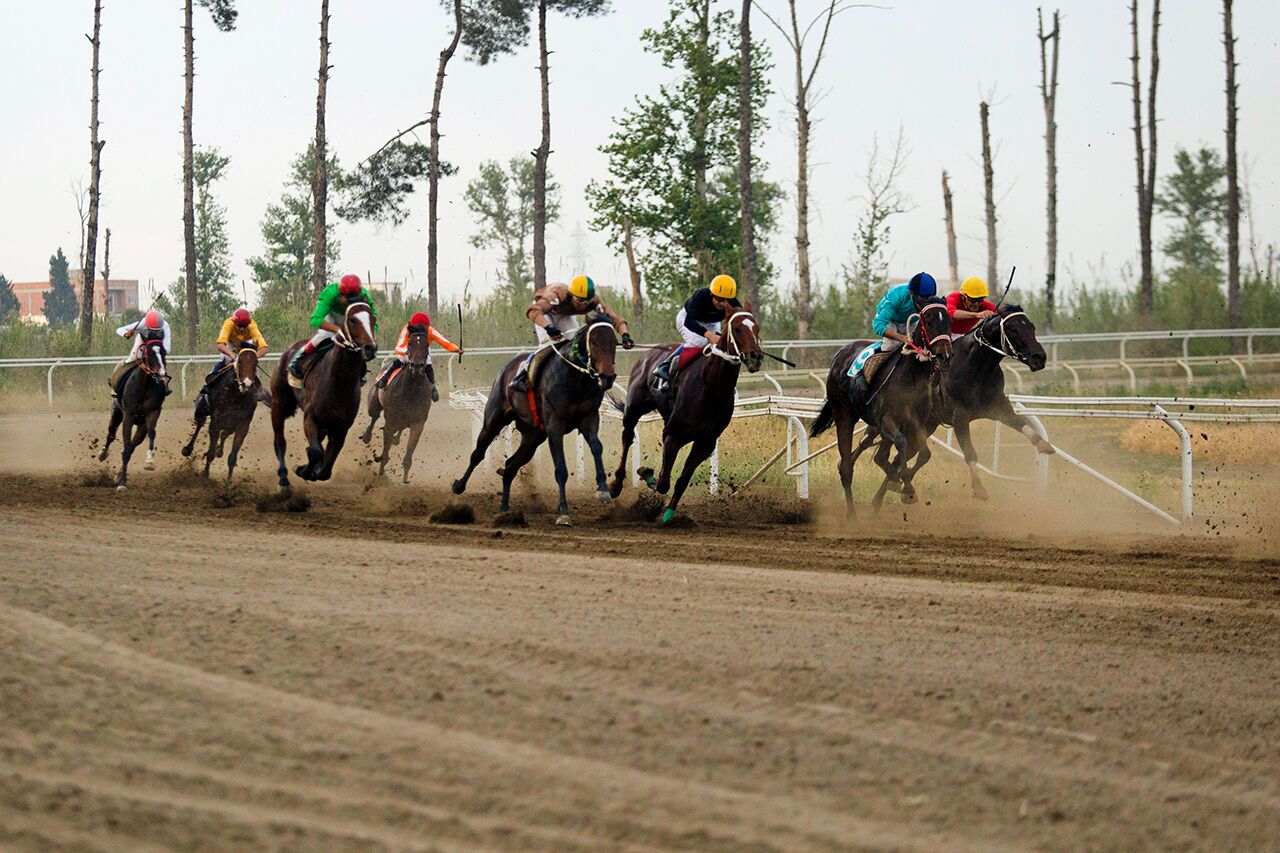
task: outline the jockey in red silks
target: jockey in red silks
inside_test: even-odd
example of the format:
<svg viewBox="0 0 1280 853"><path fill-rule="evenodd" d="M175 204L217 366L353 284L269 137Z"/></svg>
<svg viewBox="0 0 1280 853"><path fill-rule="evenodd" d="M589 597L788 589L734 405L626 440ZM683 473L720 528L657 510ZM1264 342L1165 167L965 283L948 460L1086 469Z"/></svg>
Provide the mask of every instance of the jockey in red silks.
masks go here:
<svg viewBox="0 0 1280 853"><path fill-rule="evenodd" d="M416 312L410 319L407 325L402 329L392 356L386 363L378 376L375 385L380 389L385 388L393 372L406 363L410 335L426 332L428 339L428 347L426 365L426 376L432 384L432 401L438 403L439 393L435 386L436 382L429 346L431 342L439 343L447 352L462 353L463 349L449 341L432 326L428 315L422 312Z"/></svg>
<svg viewBox="0 0 1280 853"><path fill-rule="evenodd" d="M988 289L984 280L978 277L970 277L962 283L960 291L949 294L946 298L947 309L952 318L951 329L951 339L956 340L969 332L979 323L996 314L998 307L988 300Z"/></svg>

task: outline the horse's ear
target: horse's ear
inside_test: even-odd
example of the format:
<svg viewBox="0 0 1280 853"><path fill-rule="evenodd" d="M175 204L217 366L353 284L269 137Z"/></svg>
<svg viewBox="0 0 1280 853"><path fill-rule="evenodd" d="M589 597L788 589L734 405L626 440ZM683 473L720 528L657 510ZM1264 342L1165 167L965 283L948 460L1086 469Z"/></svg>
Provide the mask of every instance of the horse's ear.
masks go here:
<svg viewBox="0 0 1280 853"><path fill-rule="evenodd" d="M745 302L744 307L745 310L750 313L754 313L753 306L752 302L749 300Z"/></svg>

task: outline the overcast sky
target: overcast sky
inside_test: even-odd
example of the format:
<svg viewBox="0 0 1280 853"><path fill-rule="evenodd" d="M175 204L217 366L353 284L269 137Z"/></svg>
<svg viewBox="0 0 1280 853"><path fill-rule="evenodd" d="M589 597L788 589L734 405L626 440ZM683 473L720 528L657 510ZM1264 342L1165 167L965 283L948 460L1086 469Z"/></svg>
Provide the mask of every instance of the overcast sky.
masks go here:
<svg viewBox="0 0 1280 853"><path fill-rule="evenodd" d="M912 148L902 185L917 206L893 222L891 269L947 274L939 171L952 173L962 276L985 270L978 102L992 91L1002 269L1015 262L1023 285L1040 281L1044 270L1044 118L1039 93L1034 1L1025 0L880 0L888 9L855 9L838 18L818 83L824 90L813 143L812 251L816 276L831 281L849 254L869 146L903 128ZM87 175L91 0L0 1L0 118L0 271L14 281L46 278L48 256L60 245L74 259L80 238L71 184ZM245 259L262 251L259 223L266 205L279 197L289 164L313 136L319 3L297 0L241 0L237 30L220 34L197 8L195 143L222 148L232 165L217 194L228 210L234 270L254 289ZM182 12L179 0L106 0L102 39L103 227L113 228L112 276L168 284L182 266L181 205ZM1120 0L1064 0L1059 102L1060 282L1105 257L1113 276L1137 254L1130 89L1113 84L1129 77L1128 5ZM548 231L548 275L553 281L571 274L575 225L591 219L582 189L606 170L599 148L623 109L668 79L656 60L642 52L637 36L667 14L663 0L613 0L613 15L580 21L551 16L552 172L563 187L562 220ZM355 163L428 109L438 52L450 36L450 21L435 0L331 0L331 76L328 94L328 141L345 164ZM461 170L441 185L441 294L491 288L498 258L468 245L474 224L461 198L466 182L486 158L504 160L536 147L539 131L537 52L529 49L484 68L455 57L444 94L442 156ZM1215 0L1164 0L1159 94L1161 174L1170 169L1175 146L1223 145L1224 113L1220 3ZM1237 2L1241 150L1251 163L1257 241L1280 240L1280 216L1276 209L1278 110L1280 3ZM409 290L426 290L425 187L413 199L414 215L398 229L338 224L343 268L408 282ZM761 153L769 177L790 187L796 175L788 47L758 14L755 28L774 48L774 96L766 112L771 126ZM786 288L794 279L794 211L789 200L768 248ZM597 235L586 234L588 269L601 283L625 287L625 265ZM1150 4L1142 2L1144 68ZM763 0L765 8L781 14L786 0ZM822 0L800 0L801 9L815 14Z"/></svg>

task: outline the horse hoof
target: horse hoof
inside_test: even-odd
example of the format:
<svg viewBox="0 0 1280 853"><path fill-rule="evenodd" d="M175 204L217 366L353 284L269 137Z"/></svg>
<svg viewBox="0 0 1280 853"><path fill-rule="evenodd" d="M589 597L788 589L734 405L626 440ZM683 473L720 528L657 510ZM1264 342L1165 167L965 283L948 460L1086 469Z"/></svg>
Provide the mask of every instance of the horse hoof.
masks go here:
<svg viewBox="0 0 1280 853"><path fill-rule="evenodd" d="M572 526L571 518L566 514L558 515L555 521L555 526L563 526L565 527Z"/></svg>
<svg viewBox="0 0 1280 853"><path fill-rule="evenodd" d="M661 519L661 524L665 525L671 523L676 517L676 512L674 508L666 508L662 514Z"/></svg>
<svg viewBox="0 0 1280 853"><path fill-rule="evenodd" d="M979 487L974 489L972 493L974 498L978 500L986 501L990 498L985 488Z"/></svg>
<svg viewBox="0 0 1280 853"><path fill-rule="evenodd" d="M452 484L451 489L454 494L459 495L463 493L465 489L465 484L460 480L455 480Z"/></svg>
<svg viewBox="0 0 1280 853"><path fill-rule="evenodd" d="M190 445L182 447L181 452L182 456L186 457L190 457L193 451L193 447Z"/></svg>
<svg viewBox="0 0 1280 853"><path fill-rule="evenodd" d="M143 468L148 471L155 470L156 466L154 461L149 460L144 463Z"/></svg>
<svg viewBox="0 0 1280 853"><path fill-rule="evenodd" d="M116 488L117 492L127 491L127 484L119 484Z"/></svg>
<svg viewBox="0 0 1280 853"><path fill-rule="evenodd" d="M1042 454L1047 455L1052 455L1056 454L1056 447L1055 449L1051 443L1041 440L1036 443L1037 450Z"/></svg>
<svg viewBox="0 0 1280 853"><path fill-rule="evenodd" d="M98 461L103 462L101 461L106 461L108 453L105 450L98 455Z"/></svg>
<svg viewBox="0 0 1280 853"><path fill-rule="evenodd" d="M613 498L613 496L608 489L600 489L597 493L597 499L602 503L609 503Z"/></svg>
<svg viewBox="0 0 1280 853"><path fill-rule="evenodd" d="M901 502L908 505L917 503L919 499L917 495L914 491L909 492L904 492L901 497Z"/></svg>

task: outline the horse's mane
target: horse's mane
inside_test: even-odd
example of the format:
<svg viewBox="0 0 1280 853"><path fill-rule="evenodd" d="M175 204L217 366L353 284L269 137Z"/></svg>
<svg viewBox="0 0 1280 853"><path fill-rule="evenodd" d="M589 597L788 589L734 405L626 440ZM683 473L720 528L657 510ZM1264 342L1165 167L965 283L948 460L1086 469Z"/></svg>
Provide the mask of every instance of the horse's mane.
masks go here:
<svg viewBox="0 0 1280 853"><path fill-rule="evenodd" d="M1001 306L998 310L998 313L1002 316L1006 316L1013 313L1023 312L1023 309L1021 305L1009 303Z"/></svg>
<svg viewBox="0 0 1280 853"><path fill-rule="evenodd" d="M944 298L943 298L936 295L929 298L926 303L927 305L936 304L941 304L945 306L946 302Z"/></svg>

